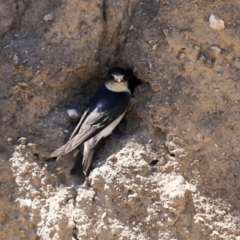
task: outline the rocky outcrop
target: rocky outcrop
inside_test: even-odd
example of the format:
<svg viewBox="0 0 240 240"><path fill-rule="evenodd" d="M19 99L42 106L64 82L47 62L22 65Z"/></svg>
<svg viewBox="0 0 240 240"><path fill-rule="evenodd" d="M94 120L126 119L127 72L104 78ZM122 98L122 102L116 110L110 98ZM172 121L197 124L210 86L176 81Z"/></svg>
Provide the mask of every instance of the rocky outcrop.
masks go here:
<svg viewBox="0 0 240 240"><path fill-rule="evenodd" d="M223 0L215 1L114 1L110 0L78 1L42 1L38 2L28 1L9 1L0 4L2 20L0 26L0 69L1 79L0 108L1 114L0 123L1 196L0 201L1 239L147 239L238 239L240 235L239 224L239 146L240 138L239 109L240 93L239 71L240 67L239 18L240 4L237 0L229 2ZM74 127L65 111L73 107L81 114L89 98L102 83L107 70L115 65L131 69L142 83L136 88L124 123L119 126L123 135L119 138L107 138L94 158L93 169L86 180L83 175L71 176L69 172L75 160L70 154L55 162L44 162L47 156L66 141ZM211 16L220 27L213 27Z"/></svg>

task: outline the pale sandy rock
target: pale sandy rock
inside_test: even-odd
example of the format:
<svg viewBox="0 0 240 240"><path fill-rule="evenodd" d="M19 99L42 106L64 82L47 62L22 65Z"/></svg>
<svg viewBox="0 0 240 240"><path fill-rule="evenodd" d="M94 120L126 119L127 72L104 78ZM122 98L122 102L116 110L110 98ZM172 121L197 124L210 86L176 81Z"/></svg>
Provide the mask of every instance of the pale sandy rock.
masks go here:
<svg viewBox="0 0 240 240"><path fill-rule="evenodd" d="M67 112L68 116L73 119L79 118L79 114L78 114L76 109L68 109Z"/></svg>
<svg viewBox="0 0 240 240"><path fill-rule="evenodd" d="M221 52L221 49L217 46L211 46L211 49L219 53Z"/></svg>
<svg viewBox="0 0 240 240"><path fill-rule="evenodd" d="M52 1L28 1L28 4L9 0L0 4L1 21L0 28L1 41L0 66L1 83L0 100L0 162L1 166L0 185L1 189L0 198L0 239L82 240L97 239L111 240L162 239L196 240L209 239L236 239L240 236L239 223L239 144L240 140L239 105L239 55L238 25L240 6L238 1L212 1L208 4L204 1L103 1L62 1L60 5ZM98 87L104 82L103 77L110 67L116 65L133 69L135 74L143 83L135 89L125 120L119 126L120 136L107 138L96 152L90 174L86 180L81 172L76 177L69 174L77 155L73 153L63 156L56 161L45 161L53 151L66 142L75 126L66 112L69 108L82 112ZM225 31L217 32L206 26L210 7L229 26ZM52 20L44 21L45 13L52 13ZM223 29L222 20L214 17L214 21Z"/></svg>
<svg viewBox="0 0 240 240"><path fill-rule="evenodd" d="M216 16L212 14L211 14L209 18L209 27L215 30L223 30L225 27L224 21L217 16Z"/></svg>
<svg viewBox="0 0 240 240"><path fill-rule="evenodd" d="M53 17L52 13L51 13L44 15L43 20L46 21L50 21L54 18Z"/></svg>

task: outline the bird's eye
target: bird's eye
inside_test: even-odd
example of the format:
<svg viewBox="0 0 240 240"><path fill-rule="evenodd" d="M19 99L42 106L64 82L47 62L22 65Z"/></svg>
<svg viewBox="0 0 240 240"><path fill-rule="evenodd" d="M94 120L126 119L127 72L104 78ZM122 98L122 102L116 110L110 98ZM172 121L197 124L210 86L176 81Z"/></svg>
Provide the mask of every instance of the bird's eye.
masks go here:
<svg viewBox="0 0 240 240"><path fill-rule="evenodd" d="M111 75L110 78L110 80L114 80L115 79L113 75Z"/></svg>
<svg viewBox="0 0 240 240"><path fill-rule="evenodd" d="M125 74L123 77L124 82L125 81L127 81L127 76Z"/></svg>

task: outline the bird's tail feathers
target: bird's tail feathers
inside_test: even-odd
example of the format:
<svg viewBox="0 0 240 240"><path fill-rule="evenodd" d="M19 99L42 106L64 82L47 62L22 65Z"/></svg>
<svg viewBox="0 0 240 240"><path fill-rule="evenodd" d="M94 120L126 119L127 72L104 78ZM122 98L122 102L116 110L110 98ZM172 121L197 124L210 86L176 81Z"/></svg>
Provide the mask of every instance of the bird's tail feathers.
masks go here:
<svg viewBox="0 0 240 240"><path fill-rule="evenodd" d="M76 148L81 144L88 139L88 138L92 133L94 129L93 128L89 129L91 130L87 129L86 130L84 133L75 135L74 137L70 139L67 143L58 149L53 152L50 156L51 157L58 157L62 155L64 155L70 152Z"/></svg>
<svg viewBox="0 0 240 240"><path fill-rule="evenodd" d="M82 168L85 176L87 176L87 173L92 161L93 153L94 155L94 150L91 150L87 153L89 154L84 155L84 158L82 164Z"/></svg>
<svg viewBox="0 0 240 240"><path fill-rule="evenodd" d="M82 165L82 169L85 175L86 176L87 176L88 170L91 164L95 148L96 143L95 143L94 139L92 139L84 143L84 149Z"/></svg>
<svg viewBox="0 0 240 240"><path fill-rule="evenodd" d="M50 157L58 157L58 158L63 155L66 154L65 151L66 145L69 143L66 143L66 144L56 150L52 153L51 153Z"/></svg>

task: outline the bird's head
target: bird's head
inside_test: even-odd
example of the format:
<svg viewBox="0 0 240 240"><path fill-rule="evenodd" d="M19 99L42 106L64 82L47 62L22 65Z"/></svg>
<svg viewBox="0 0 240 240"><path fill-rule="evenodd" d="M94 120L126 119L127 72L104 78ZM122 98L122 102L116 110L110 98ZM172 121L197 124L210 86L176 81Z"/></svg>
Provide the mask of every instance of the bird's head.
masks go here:
<svg viewBox="0 0 240 240"><path fill-rule="evenodd" d="M127 82L128 80L127 74L125 70L121 68L117 67L113 67L115 68L110 69L107 75L107 80L110 81L115 81L119 83L123 82Z"/></svg>
<svg viewBox="0 0 240 240"><path fill-rule="evenodd" d="M127 89L128 89L128 76L125 70L121 68L117 67L111 68L108 72L106 79L107 80L105 85L106 85L107 88L113 91L119 92L124 91Z"/></svg>

